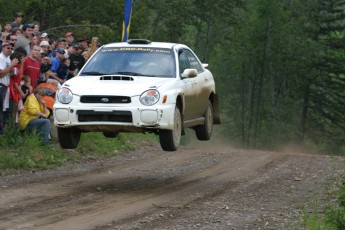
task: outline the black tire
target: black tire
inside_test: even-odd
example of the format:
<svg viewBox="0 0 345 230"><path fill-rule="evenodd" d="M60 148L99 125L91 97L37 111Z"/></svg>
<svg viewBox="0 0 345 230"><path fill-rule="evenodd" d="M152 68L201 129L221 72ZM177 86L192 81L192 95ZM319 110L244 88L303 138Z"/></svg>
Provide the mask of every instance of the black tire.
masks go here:
<svg viewBox="0 0 345 230"><path fill-rule="evenodd" d="M63 128L57 127L57 129L58 139L61 147L65 149L73 149L77 147L79 143L81 134L81 131L75 128Z"/></svg>
<svg viewBox="0 0 345 230"><path fill-rule="evenodd" d="M116 138L119 134L119 132L117 131L113 131L115 132L103 132L104 137L109 138Z"/></svg>
<svg viewBox="0 0 345 230"><path fill-rule="evenodd" d="M212 134L213 128L213 122L214 118L213 109L211 102L209 101L204 115L205 121L203 125L196 126L194 129L195 131L196 136L198 140L210 140Z"/></svg>
<svg viewBox="0 0 345 230"><path fill-rule="evenodd" d="M175 107L174 118L174 126L173 130L160 130L159 133L160 144L163 150L166 151L176 151L180 144L182 133L182 119L181 114L179 108Z"/></svg>

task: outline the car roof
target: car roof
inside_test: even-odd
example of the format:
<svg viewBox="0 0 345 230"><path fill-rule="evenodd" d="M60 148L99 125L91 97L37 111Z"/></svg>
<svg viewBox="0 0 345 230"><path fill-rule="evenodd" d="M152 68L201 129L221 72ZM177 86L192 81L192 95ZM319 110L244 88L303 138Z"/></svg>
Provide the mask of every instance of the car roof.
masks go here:
<svg viewBox="0 0 345 230"><path fill-rule="evenodd" d="M140 39L136 39L134 40L138 40L145 41L147 42L137 42L131 43L134 39L133 40L128 40L128 42L120 42L110 43L103 46L103 48L122 47L138 47L165 48L172 49L175 47L180 47L189 48L185 45L177 43L163 42L158 42Z"/></svg>

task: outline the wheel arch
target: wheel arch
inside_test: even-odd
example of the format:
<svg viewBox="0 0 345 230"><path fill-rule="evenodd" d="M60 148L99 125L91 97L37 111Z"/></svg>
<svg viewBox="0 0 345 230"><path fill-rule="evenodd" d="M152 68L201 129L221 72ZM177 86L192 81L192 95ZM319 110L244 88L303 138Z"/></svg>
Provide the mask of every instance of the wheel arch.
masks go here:
<svg viewBox="0 0 345 230"><path fill-rule="evenodd" d="M181 95L178 95L176 99L176 107L179 108L181 116L182 122L182 135L185 135L185 129L183 123L184 125L184 103L183 99Z"/></svg>
<svg viewBox="0 0 345 230"><path fill-rule="evenodd" d="M218 95L216 93L212 92L209 97L210 102L212 103L213 111L214 116L213 119L214 124L221 124L220 118L219 105Z"/></svg>

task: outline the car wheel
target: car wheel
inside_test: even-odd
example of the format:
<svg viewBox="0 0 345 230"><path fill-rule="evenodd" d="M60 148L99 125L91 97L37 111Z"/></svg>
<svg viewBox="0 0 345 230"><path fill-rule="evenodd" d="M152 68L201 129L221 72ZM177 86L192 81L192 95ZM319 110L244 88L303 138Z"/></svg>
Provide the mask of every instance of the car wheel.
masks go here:
<svg viewBox="0 0 345 230"><path fill-rule="evenodd" d="M213 108L211 102L209 101L206 109L204 119L205 117L205 121L203 125L196 126L194 129L198 140L208 140L211 138L213 127Z"/></svg>
<svg viewBox="0 0 345 230"><path fill-rule="evenodd" d="M103 132L104 137L109 138L116 138L119 134L119 132L117 131L113 131L115 132Z"/></svg>
<svg viewBox="0 0 345 230"><path fill-rule="evenodd" d="M65 149L73 149L77 147L79 143L81 134L81 131L75 128L61 128L57 127L57 129L58 139L61 147Z"/></svg>
<svg viewBox="0 0 345 230"><path fill-rule="evenodd" d="M160 130L159 133L160 144L163 150L166 151L176 151L180 143L182 132L182 121L181 114L179 108L175 107L174 118L174 125L173 130Z"/></svg>

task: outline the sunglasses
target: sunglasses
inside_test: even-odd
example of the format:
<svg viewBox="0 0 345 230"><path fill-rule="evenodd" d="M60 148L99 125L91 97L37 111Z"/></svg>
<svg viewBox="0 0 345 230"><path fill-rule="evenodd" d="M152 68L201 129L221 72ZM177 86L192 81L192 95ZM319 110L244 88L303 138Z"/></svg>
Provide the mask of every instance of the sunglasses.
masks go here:
<svg viewBox="0 0 345 230"><path fill-rule="evenodd" d="M17 41L17 39L9 39L12 41Z"/></svg>
<svg viewBox="0 0 345 230"><path fill-rule="evenodd" d="M9 50L13 50L13 48L9 47L6 48Z"/></svg>

